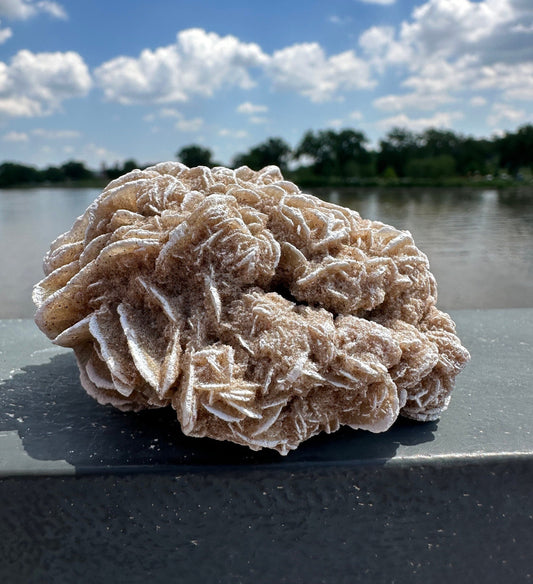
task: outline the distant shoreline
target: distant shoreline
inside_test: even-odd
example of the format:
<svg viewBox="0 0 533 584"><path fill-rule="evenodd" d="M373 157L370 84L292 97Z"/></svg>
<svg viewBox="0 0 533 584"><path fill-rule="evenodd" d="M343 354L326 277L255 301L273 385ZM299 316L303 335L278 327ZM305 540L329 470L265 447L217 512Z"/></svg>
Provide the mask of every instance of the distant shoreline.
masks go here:
<svg viewBox="0 0 533 584"><path fill-rule="evenodd" d="M54 183L39 182L31 183L21 183L0 187L1 191L18 190L43 189L75 189L77 188L82 189L91 188L104 189L111 181L107 179L93 178L85 179L74 181L65 181Z"/></svg>
<svg viewBox="0 0 533 584"><path fill-rule="evenodd" d="M290 173L286 173L287 180L293 180L301 189L310 188L384 188L388 189L415 188L462 188L506 190L513 189L533 190L533 182L496 178L492 180L484 179L473 179L456 177L443 179L418 179L406 177L401 179L385 179L381 178L367 179L338 179L332 178L328 180L298 180L291 177ZM36 188L55 189L82 189L93 188L102 190L112 181L108 179L93 177L95 178L82 179L74 181L63 181L55 183L47 183L41 182L16 184L0 187L0 191L38 189Z"/></svg>

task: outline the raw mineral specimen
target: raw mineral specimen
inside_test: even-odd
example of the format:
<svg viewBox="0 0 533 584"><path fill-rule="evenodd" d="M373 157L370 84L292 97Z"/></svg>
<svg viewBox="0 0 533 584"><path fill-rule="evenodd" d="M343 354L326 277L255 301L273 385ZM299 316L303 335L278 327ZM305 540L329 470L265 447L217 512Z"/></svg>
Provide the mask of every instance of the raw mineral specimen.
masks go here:
<svg viewBox="0 0 533 584"><path fill-rule="evenodd" d="M192 168L169 162L129 173L112 182L67 232L54 241L44 260L45 278L35 286L36 323L56 344L74 349L85 390L102 404L111 404L125 411L172 405L186 435L232 441L255 449L272 448L284 454L320 431L333 432L343 425L378 432L388 429L400 414L418 420L435 420L447 406L455 378L470 357L456 336L452 319L436 308L436 286L425 255L416 248L410 233L362 217L356 212L300 192L297 186L284 180L278 168L270 166L256 173L248 168Z"/></svg>

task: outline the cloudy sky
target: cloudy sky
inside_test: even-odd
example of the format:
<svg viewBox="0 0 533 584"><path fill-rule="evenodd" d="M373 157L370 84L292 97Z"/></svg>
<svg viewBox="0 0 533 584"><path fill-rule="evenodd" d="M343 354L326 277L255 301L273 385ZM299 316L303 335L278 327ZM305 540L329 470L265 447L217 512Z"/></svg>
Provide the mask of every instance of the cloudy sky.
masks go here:
<svg viewBox="0 0 533 584"><path fill-rule="evenodd" d="M232 156L273 135L295 145L307 129L354 127L363 131L374 145L394 125L418 130L430 127L450 128L465 134L489 136L533 121L533 0L273 0L263 2L248 0L61 0L0 0L0 161L11 160L44 166L75 158L96 167L133 157L142 163L173 159L178 148L196 142L211 148L219 162L230 163Z"/></svg>

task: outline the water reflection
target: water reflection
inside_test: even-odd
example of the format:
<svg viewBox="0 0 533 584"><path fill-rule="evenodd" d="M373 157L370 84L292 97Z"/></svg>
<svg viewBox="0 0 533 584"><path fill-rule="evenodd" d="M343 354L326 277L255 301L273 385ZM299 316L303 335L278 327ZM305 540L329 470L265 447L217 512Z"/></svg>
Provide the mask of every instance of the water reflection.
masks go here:
<svg viewBox="0 0 533 584"><path fill-rule="evenodd" d="M428 256L439 286L439 306L445 309L466 308L533 307L533 192L501 193L493 190L369 189L315 189L313 193L332 202L356 209L363 217L381 221L411 231L417 244ZM0 191L0 272L3 278L0 293L0 318L29 317L35 312L31 300L31 287L42 277L41 262L50 242L71 226L75 218L82 213L98 193L96 189L29 189Z"/></svg>
<svg viewBox="0 0 533 584"><path fill-rule="evenodd" d="M0 191L0 272L2 276L2 285L0 291L0 318L29 317L33 316L34 308L31 298L32 285L43 277L42 266L42 258L55 238L70 228L75 220L95 198L99 191L95 189L19 189Z"/></svg>

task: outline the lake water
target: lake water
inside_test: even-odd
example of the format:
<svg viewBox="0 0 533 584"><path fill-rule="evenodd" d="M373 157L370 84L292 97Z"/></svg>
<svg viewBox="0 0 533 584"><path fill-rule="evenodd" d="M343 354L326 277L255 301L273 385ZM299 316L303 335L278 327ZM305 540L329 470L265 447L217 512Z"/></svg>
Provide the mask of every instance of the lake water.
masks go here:
<svg viewBox="0 0 533 584"><path fill-rule="evenodd" d="M412 233L416 243L428 256L438 283L439 307L443 309L525 307L533 307L533 192L508 194L490 190L471 191L466 189L444 190L315 189L314 193L328 200L356 209L362 217L376 219ZM73 222L100 192L94 189L30 189L26 190L0 190L0 272L0 318L32 317L34 312L31 296L32 285L42 278L42 258L52 240L71 227Z"/></svg>

